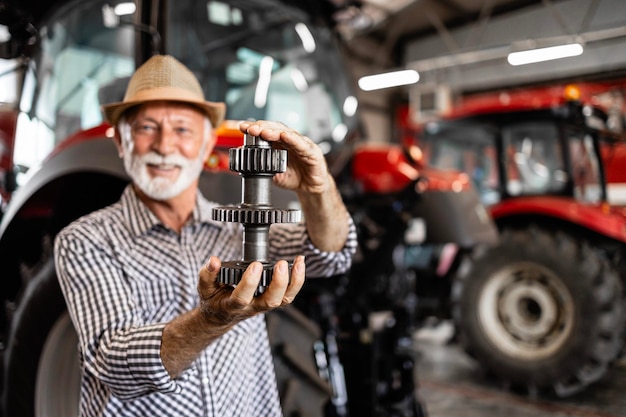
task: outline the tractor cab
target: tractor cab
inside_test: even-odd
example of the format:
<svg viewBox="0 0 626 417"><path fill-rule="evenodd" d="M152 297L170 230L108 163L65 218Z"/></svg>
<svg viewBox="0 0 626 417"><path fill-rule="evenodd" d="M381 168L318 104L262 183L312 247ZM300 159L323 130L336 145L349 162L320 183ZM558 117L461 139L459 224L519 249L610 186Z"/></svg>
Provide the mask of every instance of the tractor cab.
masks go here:
<svg viewBox="0 0 626 417"><path fill-rule="evenodd" d="M615 117L608 108L581 101L578 89L571 85L562 90L563 95L559 97L557 88L513 94L491 94L492 99L489 103L485 97L469 97L450 116L427 122L421 126L417 138L428 165L443 169L452 169L467 173L480 193L483 202L490 207L506 199L528 196L570 196L580 203L597 204L601 202L612 202L619 197L607 182L607 172L611 171L610 179L616 178L614 157L616 149L626 142L626 135L623 131L623 121Z"/></svg>

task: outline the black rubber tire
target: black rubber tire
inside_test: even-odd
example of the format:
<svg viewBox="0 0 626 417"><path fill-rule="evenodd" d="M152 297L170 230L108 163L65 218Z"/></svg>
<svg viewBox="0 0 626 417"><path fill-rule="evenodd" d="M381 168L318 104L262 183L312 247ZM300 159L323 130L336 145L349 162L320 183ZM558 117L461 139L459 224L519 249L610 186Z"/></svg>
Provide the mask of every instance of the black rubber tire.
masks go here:
<svg viewBox="0 0 626 417"><path fill-rule="evenodd" d="M5 355L4 390L2 400L4 416L37 417L59 416L70 417L78 414L78 396L79 386L77 338L67 315L65 304L56 276L53 262L50 258L30 281L15 313ZM54 385L50 386L50 381L54 381Z"/></svg>
<svg viewBox="0 0 626 417"><path fill-rule="evenodd" d="M623 345L625 320L624 295L620 278L603 254L587 243L562 232L551 232L535 226L522 230L505 230L498 245L477 253L462 265L452 288L452 311L460 344L479 364L513 390L523 390L529 395L555 394L559 397L566 397L578 392L604 376L611 364L619 355Z"/></svg>

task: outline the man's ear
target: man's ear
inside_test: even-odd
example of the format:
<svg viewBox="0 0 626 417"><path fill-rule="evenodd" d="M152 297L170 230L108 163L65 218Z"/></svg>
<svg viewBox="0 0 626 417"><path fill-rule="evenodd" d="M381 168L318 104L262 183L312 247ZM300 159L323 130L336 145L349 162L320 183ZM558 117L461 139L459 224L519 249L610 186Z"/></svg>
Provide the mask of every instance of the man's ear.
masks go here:
<svg viewBox="0 0 626 417"><path fill-rule="evenodd" d="M114 129L114 133L113 140L116 146L118 153L118 157L122 158L124 154L123 153L124 151L121 142L121 136L118 128L116 126Z"/></svg>
<svg viewBox="0 0 626 417"><path fill-rule="evenodd" d="M217 141L217 137L216 130L217 129L211 128L211 132L207 141L207 144L204 150L203 160L207 160L212 153L215 147Z"/></svg>

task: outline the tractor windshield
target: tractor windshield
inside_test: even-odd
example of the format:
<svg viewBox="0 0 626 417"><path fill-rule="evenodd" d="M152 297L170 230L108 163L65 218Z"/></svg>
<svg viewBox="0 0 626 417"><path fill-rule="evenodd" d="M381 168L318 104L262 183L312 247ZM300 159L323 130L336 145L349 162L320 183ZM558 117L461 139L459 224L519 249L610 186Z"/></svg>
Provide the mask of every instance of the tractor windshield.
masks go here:
<svg viewBox="0 0 626 417"><path fill-rule="evenodd" d="M467 173L470 177L485 204L492 204L499 201L500 177L496 145L497 131L494 126L478 123L455 123L433 122L427 124L419 136L418 145L422 148L425 164L444 170L453 170Z"/></svg>
<svg viewBox="0 0 626 417"><path fill-rule="evenodd" d="M353 102L334 40L328 28L312 24L305 13L276 0L269 0L261 2L180 0L168 2L161 31L138 22L136 15L141 8L143 1L125 2L117 0L82 0L70 2L55 12L40 29L40 47L28 66L21 98L14 153L14 162L21 174L38 165L56 145L72 135L103 124L100 106L104 103L122 100L127 83L137 64L148 57L141 57L136 46L139 35L152 39L154 50L160 49L176 57L194 71L203 86L207 100L224 101L228 104L227 118L237 120L253 118L279 120L299 130L319 143L328 152L340 143L356 123L353 111L343 111L345 102ZM18 174L17 183L25 181Z"/></svg>
<svg viewBox="0 0 626 417"><path fill-rule="evenodd" d="M57 144L72 134L102 124L99 106L101 102L100 89L117 78L131 74L134 68L133 28L125 26L112 29L105 26L102 15L103 1L86 1L69 3L55 13L39 31L39 48L28 64L21 93L19 113L14 145L13 162L18 171L16 179L18 186L26 180L24 174L41 163Z"/></svg>
<svg viewBox="0 0 626 417"><path fill-rule="evenodd" d="M343 139L347 131L347 121L342 109L348 94L347 84L342 75L341 62L328 29L312 25L302 11L284 6L277 7L276 2L229 2L217 1L201 2L188 0L175 3L169 14L167 45L170 53L178 57L197 73L205 89L206 96L213 100L225 101L228 106L227 117L234 120L255 119L279 120L304 133L323 145L326 152Z"/></svg>
<svg viewBox="0 0 626 417"><path fill-rule="evenodd" d="M472 119L447 122L433 122L426 125L418 140L428 164L443 169L454 169L468 174L481 194L483 202L488 205L496 203L504 196L541 195L560 195L573 193L579 200L595 203L602 199L601 175L592 137L576 134L581 129L562 127L557 121L546 118L535 119L524 117L497 123L480 119Z"/></svg>

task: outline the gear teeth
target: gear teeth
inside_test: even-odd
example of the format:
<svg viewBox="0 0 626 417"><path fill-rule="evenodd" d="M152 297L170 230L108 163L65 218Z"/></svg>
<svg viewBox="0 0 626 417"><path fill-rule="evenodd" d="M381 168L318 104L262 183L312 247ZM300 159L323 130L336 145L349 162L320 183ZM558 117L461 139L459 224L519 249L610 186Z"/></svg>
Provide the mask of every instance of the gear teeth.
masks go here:
<svg viewBox="0 0 626 417"><path fill-rule="evenodd" d="M231 171L242 173L251 173L259 175L267 175L285 172L287 167L287 151L281 149L254 147L242 147L238 148L233 148L229 149L229 166Z"/></svg>
<svg viewBox="0 0 626 417"><path fill-rule="evenodd" d="M223 262L219 277L219 282L224 284L233 285L237 285L240 281L244 272L248 265L247 263L233 262ZM264 267L259 284L261 286L268 286L271 281L272 274L273 272L271 268L266 268Z"/></svg>
<svg viewBox="0 0 626 417"><path fill-rule="evenodd" d="M218 207L213 209L213 220L224 222L234 222L248 224L262 224L285 223L295 223L300 221L301 217L301 212L297 210L269 209L255 208L231 207Z"/></svg>
<svg viewBox="0 0 626 417"><path fill-rule="evenodd" d="M236 286L241 280L243 273L250 263L235 261L222 262L222 266L218 278L218 282L228 285ZM273 264L263 264L263 271L255 295L263 294L271 282L273 271ZM293 265L290 261L288 267L290 274Z"/></svg>
<svg viewBox="0 0 626 417"><path fill-rule="evenodd" d="M223 222L234 222L243 224L242 249L242 258L238 261L231 261L223 262L217 281L223 284L235 286L241 281L244 272L248 265L255 260L262 260L263 270L261 278L254 295L263 294L270 283L273 273L274 262L269 260L269 225L273 223L295 223L301 221L301 210L276 209L267 203L271 196L271 183L273 175L287 171L287 150L272 148L269 142L261 138L245 134L244 139L244 147L229 149L230 170L241 174L243 195L241 205L235 206L213 207L212 212L213 220ZM293 263L289 263L290 271ZM259 187L254 189L250 187Z"/></svg>

